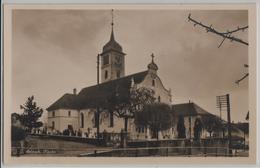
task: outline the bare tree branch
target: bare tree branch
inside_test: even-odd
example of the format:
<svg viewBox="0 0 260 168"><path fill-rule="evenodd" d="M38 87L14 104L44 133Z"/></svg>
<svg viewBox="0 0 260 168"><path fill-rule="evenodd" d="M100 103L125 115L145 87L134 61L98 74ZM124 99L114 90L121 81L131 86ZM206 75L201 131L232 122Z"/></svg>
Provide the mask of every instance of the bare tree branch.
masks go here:
<svg viewBox="0 0 260 168"><path fill-rule="evenodd" d="M206 32L210 32L218 35L222 37L223 37L223 39L219 45L218 48L222 45L226 38L227 39L231 40L231 42L234 41L245 45L249 45L248 42L243 41L243 40L236 37L232 35L234 33L239 31L243 31L249 28L248 27L248 26L241 27L237 27L236 29L231 31L227 30L227 32L220 32L216 30L211 26L213 25L208 26L202 23L195 20L196 19L191 18L191 14L189 14L188 19L188 21L190 21L194 23L194 26L198 25L206 29Z"/></svg>
<svg viewBox="0 0 260 168"><path fill-rule="evenodd" d="M243 77L236 81L234 82L239 85L240 82L249 76L249 73L246 73ZM248 64L244 64L244 67L247 68L250 66Z"/></svg>
<svg viewBox="0 0 260 168"><path fill-rule="evenodd" d="M235 82L237 84L238 84L247 77L249 76L249 73L246 73L243 77Z"/></svg>

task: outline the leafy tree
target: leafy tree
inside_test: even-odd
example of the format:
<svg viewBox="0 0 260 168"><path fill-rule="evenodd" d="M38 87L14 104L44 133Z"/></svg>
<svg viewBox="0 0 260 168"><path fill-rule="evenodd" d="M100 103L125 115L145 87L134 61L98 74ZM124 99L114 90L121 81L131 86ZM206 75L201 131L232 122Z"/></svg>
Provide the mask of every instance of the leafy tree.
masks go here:
<svg viewBox="0 0 260 168"><path fill-rule="evenodd" d="M200 138L201 132L203 128L203 125L200 119L201 118L196 118L194 125L194 138L197 140L201 139Z"/></svg>
<svg viewBox="0 0 260 168"><path fill-rule="evenodd" d="M12 113L11 116L11 125L17 125L21 126L21 122L20 124L21 117L20 114L16 113Z"/></svg>
<svg viewBox="0 0 260 168"><path fill-rule="evenodd" d="M11 138L12 142L15 141L20 141L25 139L26 135L26 133L22 126L20 122L21 117L20 114L16 113L12 113L11 116Z"/></svg>
<svg viewBox="0 0 260 168"><path fill-rule="evenodd" d="M35 101L34 100L34 96L30 96L32 97L28 97L28 98L24 105L21 105L20 107L23 111L23 113L21 115L21 121L22 125L24 125L27 131L30 132L34 128L38 128L42 126L44 124L40 121L38 121L41 116L42 116L43 111L44 110L37 106L37 105Z"/></svg>
<svg viewBox="0 0 260 168"><path fill-rule="evenodd" d="M186 130L184 122L184 118L181 114L178 119L178 120L177 126L178 138L186 138Z"/></svg>
<svg viewBox="0 0 260 168"><path fill-rule="evenodd" d="M145 105L142 111L135 114L135 123L138 125L145 126L149 126L149 127L155 135L157 139L159 138L158 135L159 131L166 130L170 128L172 126L173 118L170 106L166 104L162 103L152 103L154 104L149 104Z"/></svg>
<svg viewBox="0 0 260 168"><path fill-rule="evenodd" d="M11 129L11 140L14 141L20 141L25 139L26 137L26 133L24 129L20 127L14 126L12 124Z"/></svg>
<svg viewBox="0 0 260 168"><path fill-rule="evenodd" d="M203 116L202 118L203 126L207 131L208 133L209 131L210 137L212 137L212 133L216 131L222 131L223 127L223 124L221 120L217 117L213 115L206 115L208 116Z"/></svg>
<svg viewBox="0 0 260 168"><path fill-rule="evenodd" d="M114 113L117 117L124 118L125 122L124 127L124 131L127 132L128 120L130 118L134 118L137 113L143 110L143 109L146 104L150 104L154 102L155 100L154 95L154 91L151 89L146 88L142 87L138 88L134 88L125 94L126 93L120 89L125 89L118 86L114 91L110 91L113 93L111 95L104 104L103 107L109 111L110 113Z"/></svg>

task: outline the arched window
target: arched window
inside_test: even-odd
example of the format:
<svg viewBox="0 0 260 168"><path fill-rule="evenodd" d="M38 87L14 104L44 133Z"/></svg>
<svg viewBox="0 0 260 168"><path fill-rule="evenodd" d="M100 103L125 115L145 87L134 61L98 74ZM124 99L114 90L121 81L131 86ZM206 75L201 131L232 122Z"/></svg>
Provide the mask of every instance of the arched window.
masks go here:
<svg viewBox="0 0 260 168"><path fill-rule="evenodd" d="M52 111L52 116L55 117L55 111Z"/></svg>
<svg viewBox="0 0 260 168"><path fill-rule="evenodd" d="M81 127L82 128L84 128L84 114L82 112L80 115Z"/></svg>
<svg viewBox="0 0 260 168"><path fill-rule="evenodd" d="M108 77L108 72L109 71L105 70L105 79L109 78Z"/></svg>
<svg viewBox="0 0 260 168"><path fill-rule="evenodd" d="M155 86L155 80L153 78L152 82L152 86Z"/></svg>
<svg viewBox="0 0 260 168"><path fill-rule="evenodd" d="M55 123L56 122L52 121L52 129L55 129Z"/></svg>
<svg viewBox="0 0 260 168"><path fill-rule="evenodd" d="M71 114L71 111L68 111L68 115L70 118Z"/></svg>
<svg viewBox="0 0 260 168"><path fill-rule="evenodd" d="M161 98L162 97L158 96L158 102L161 102Z"/></svg>
<svg viewBox="0 0 260 168"><path fill-rule="evenodd" d="M117 78L120 78L120 71L117 71L116 76L117 74Z"/></svg>
<svg viewBox="0 0 260 168"><path fill-rule="evenodd" d="M113 112L110 112L109 115L110 123L110 127L113 127L114 125L114 119Z"/></svg>

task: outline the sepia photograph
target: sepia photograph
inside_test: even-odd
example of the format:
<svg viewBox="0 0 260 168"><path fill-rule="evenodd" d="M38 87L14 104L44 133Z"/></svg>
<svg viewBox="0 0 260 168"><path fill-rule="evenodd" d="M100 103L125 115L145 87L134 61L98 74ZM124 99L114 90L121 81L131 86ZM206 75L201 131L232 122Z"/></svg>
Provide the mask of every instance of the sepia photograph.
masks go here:
<svg viewBox="0 0 260 168"><path fill-rule="evenodd" d="M189 159L208 159L215 163L214 159L235 159L230 161L236 163L243 162L248 163L255 159L256 131L254 99L250 99L250 89L256 89L249 84L254 81L255 67L249 62L256 59L256 55L249 52L252 42L249 32L254 35L254 25L256 21L251 17L249 8L200 8L145 7L141 6L134 7L100 6L77 8L73 7L59 8L46 7L42 8L10 8L6 26L9 26L8 57L5 55L4 69L6 82L4 97L5 101L4 122L5 143L4 147L9 161L13 159L25 159L29 160L49 158L82 159L95 158L98 163L98 158L135 158L140 157L152 160L156 158Z"/></svg>

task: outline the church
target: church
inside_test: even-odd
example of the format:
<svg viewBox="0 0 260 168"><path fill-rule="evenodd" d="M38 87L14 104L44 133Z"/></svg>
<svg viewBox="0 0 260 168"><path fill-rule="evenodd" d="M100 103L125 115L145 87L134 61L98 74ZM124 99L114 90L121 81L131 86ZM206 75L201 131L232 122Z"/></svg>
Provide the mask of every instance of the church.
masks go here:
<svg viewBox="0 0 260 168"><path fill-rule="evenodd" d="M201 121L203 119L209 120L213 118L213 121L219 121L224 122L219 117L212 114L203 109L194 103L173 104L171 89L165 88L157 72L159 69L154 59L154 55L151 53L151 62L147 62L147 70L128 75L125 74L125 57L127 56L122 47L116 40L113 28L114 24L112 14L111 32L109 41L104 45L101 54L98 54L97 60L97 85L90 86L82 89L77 93L76 89L73 89L72 93L66 93L53 103L47 108L48 116L48 131L52 134L64 134L64 130L72 130L76 132L80 132L82 137L95 138L97 137L97 132L101 133L105 132L111 135L120 135L120 133L123 129L127 128L128 137L133 140L138 139L151 139L155 138L149 127L137 126L134 121L134 118L130 118L125 127L125 123L124 118L118 116L108 110L100 111L100 116L96 117L97 105L93 105L100 100L105 100L111 98L111 92L116 90L122 95L129 93L130 90L138 88L146 88L152 91L153 89L155 101L167 104L171 107L172 113L174 117L171 128L160 132L159 139L169 139L180 138L178 130L178 124L183 122L184 128L184 134L181 138L191 138L195 137L196 131L196 123ZM211 137L211 135L220 137L226 135L222 134L222 130L214 132L208 131L205 127L199 133L201 138Z"/></svg>
<svg viewBox="0 0 260 168"><path fill-rule="evenodd" d="M72 93L67 93L62 96L47 108L48 114L48 128L54 131L62 133L65 129L72 129L81 132L89 137L95 137L97 132L97 128L95 124L95 114L96 108L91 104L98 99L106 99L112 89L116 87L120 87L122 91L129 91L132 87L138 88L143 87L151 89L154 91L154 96L157 102L162 102L171 105L171 90L165 88L157 72L159 68L155 63L153 53L151 56L151 61L147 66L147 70L129 75L125 75L125 58L127 55L123 52L123 48L116 40L113 28L113 20L112 18L110 40L104 45L101 53L98 57L98 84L84 88L78 93L75 88ZM124 119L118 117L112 113L100 113L99 130L101 132L105 131L109 133L119 133L124 127ZM150 137L148 128L140 128L136 127L133 120L130 120L127 127L131 137ZM101 81L99 84L99 73L101 77Z"/></svg>

